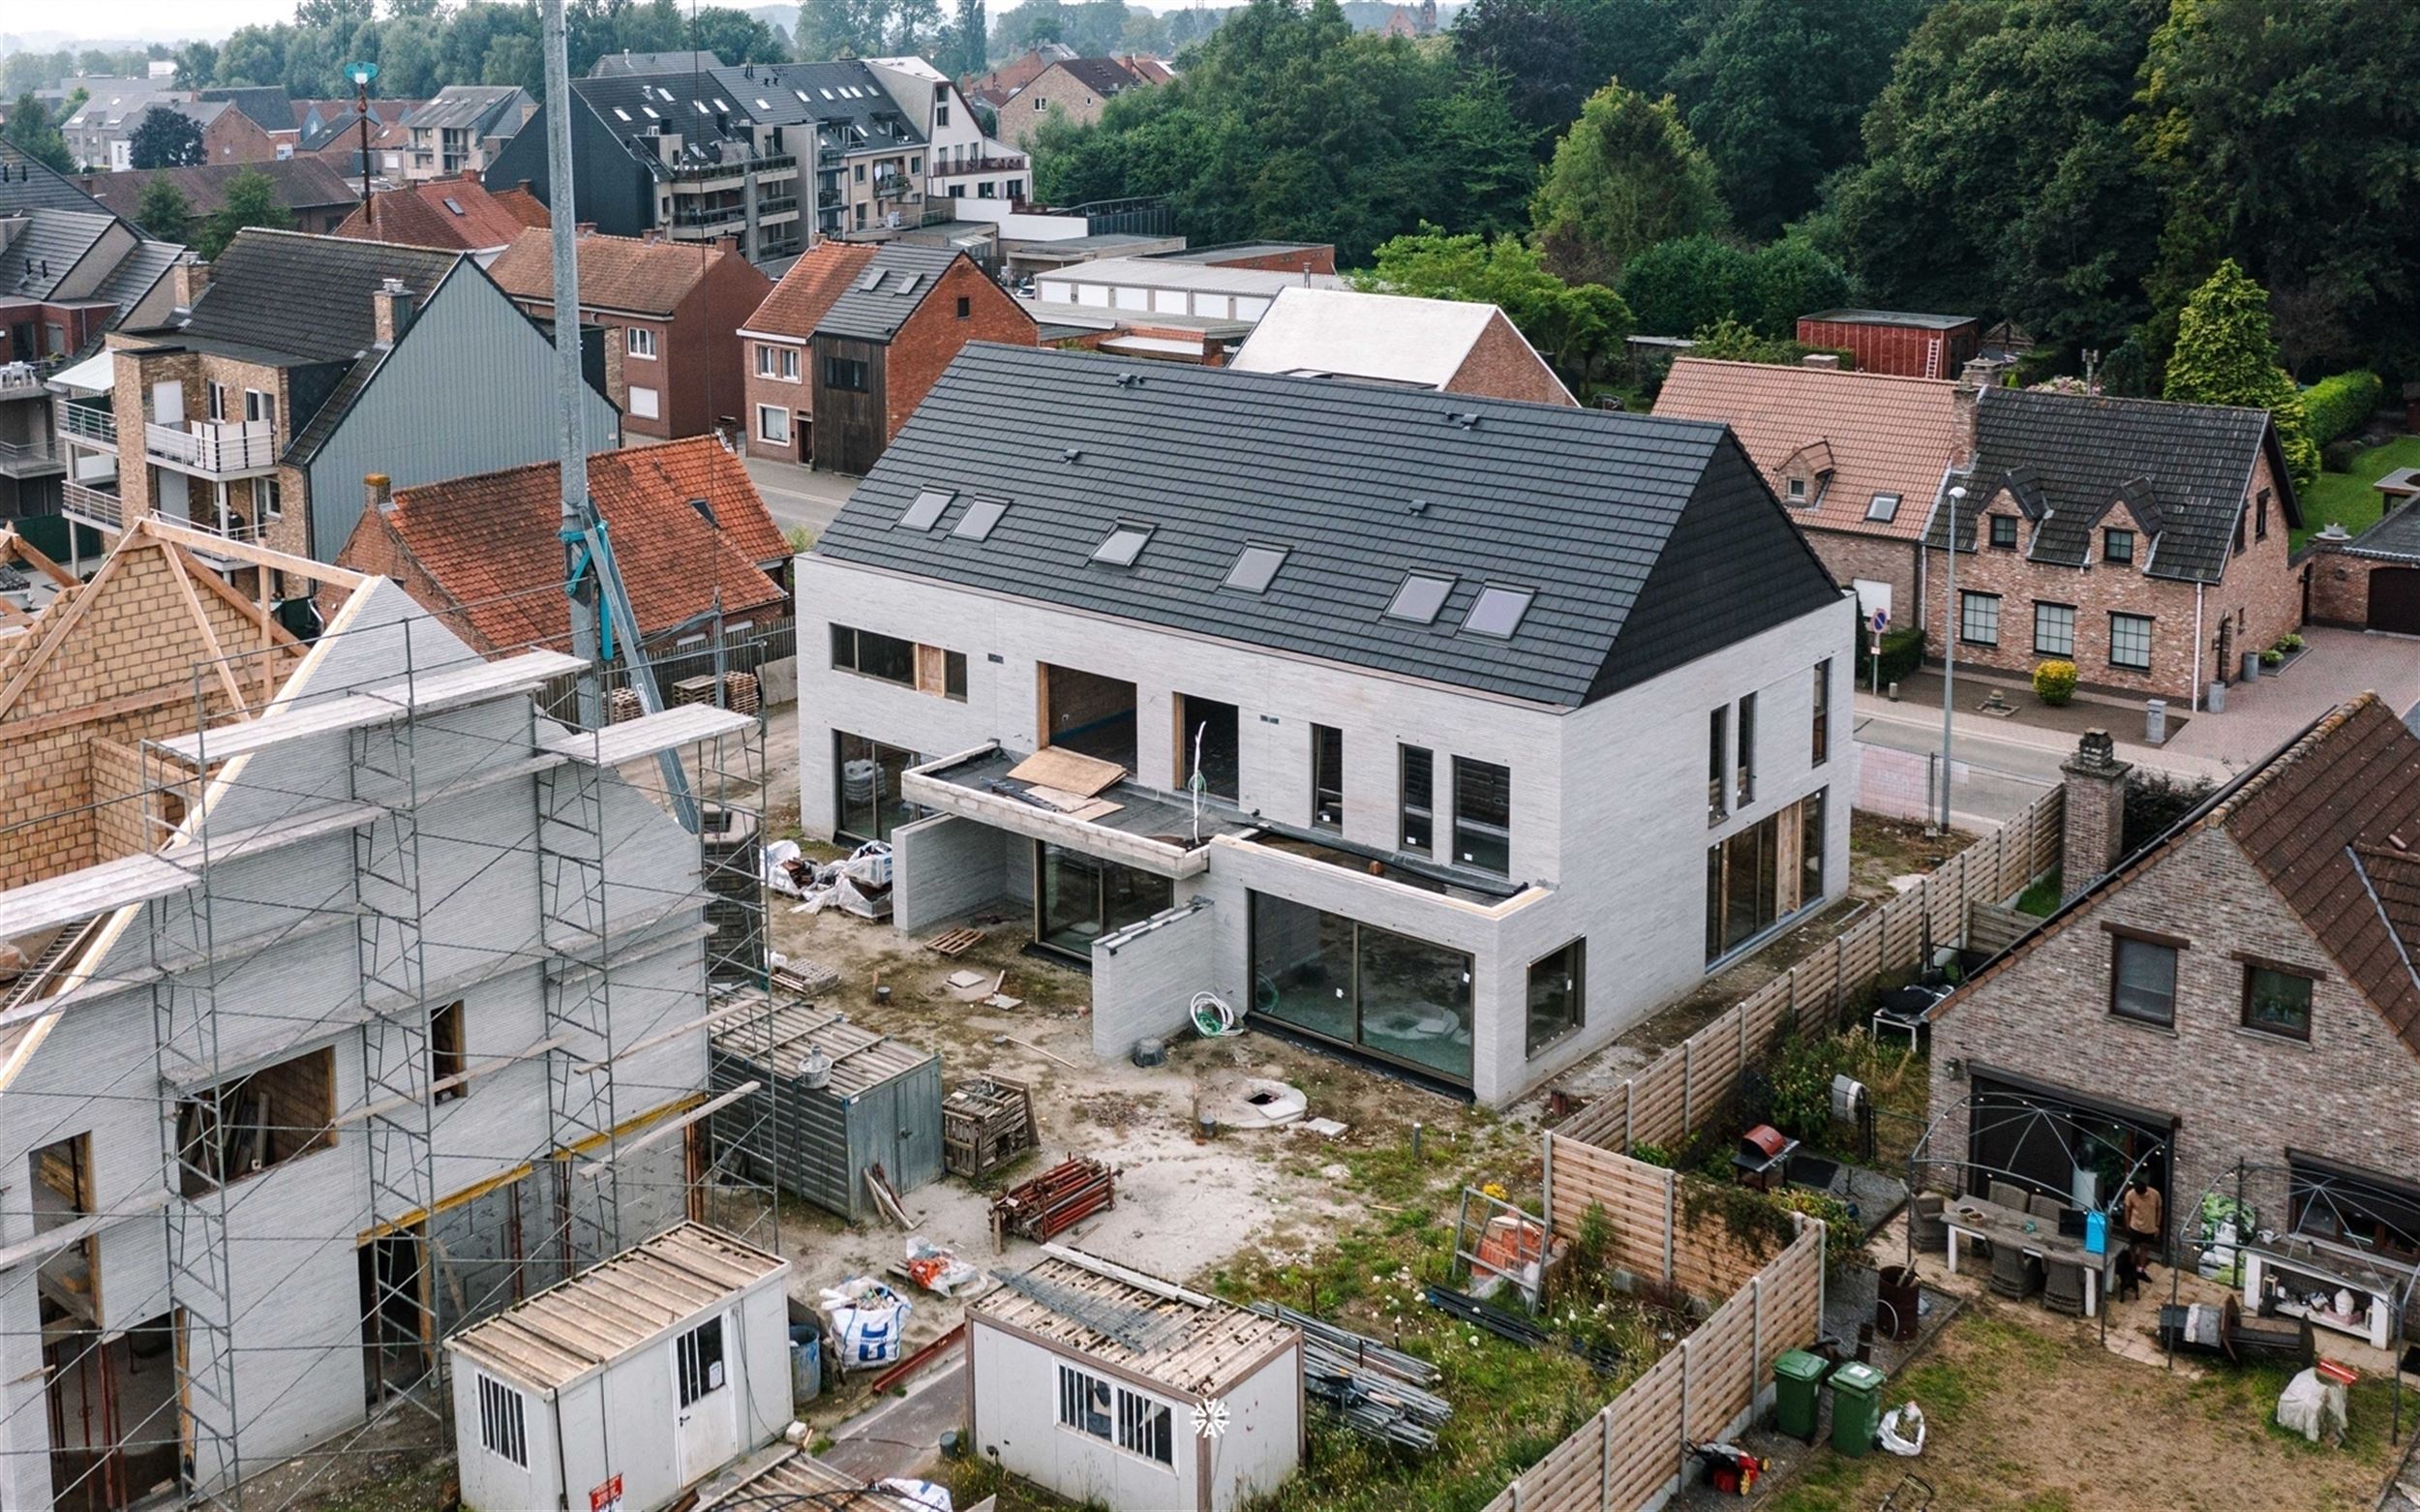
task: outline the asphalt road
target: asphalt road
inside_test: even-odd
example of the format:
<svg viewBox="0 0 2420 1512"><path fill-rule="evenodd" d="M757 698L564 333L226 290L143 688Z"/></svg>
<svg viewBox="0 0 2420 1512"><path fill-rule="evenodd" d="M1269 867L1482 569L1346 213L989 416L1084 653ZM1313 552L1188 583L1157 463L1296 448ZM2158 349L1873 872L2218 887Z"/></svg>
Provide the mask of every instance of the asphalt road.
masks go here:
<svg viewBox="0 0 2420 1512"><path fill-rule="evenodd" d="M802 526L812 535L821 535L858 485L859 479L765 459L749 458L743 462L776 525L785 532Z"/></svg>

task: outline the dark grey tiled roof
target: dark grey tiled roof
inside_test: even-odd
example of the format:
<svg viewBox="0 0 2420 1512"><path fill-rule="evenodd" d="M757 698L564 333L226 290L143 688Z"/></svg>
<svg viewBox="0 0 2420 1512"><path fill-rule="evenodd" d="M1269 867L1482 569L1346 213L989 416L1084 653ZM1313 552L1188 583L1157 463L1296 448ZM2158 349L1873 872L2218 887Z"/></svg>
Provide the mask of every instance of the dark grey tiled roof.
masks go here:
<svg viewBox="0 0 2420 1512"><path fill-rule="evenodd" d="M377 340L372 297L387 278L398 278L424 302L464 257L460 253L249 227L239 233L213 264L210 283L181 330L161 333L163 339L239 344L282 353L303 361L351 360Z"/></svg>
<svg viewBox="0 0 2420 1512"><path fill-rule="evenodd" d="M487 86L448 85L424 105L407 113L400 123L408 129L472 129L480 133L490 133L502 123L501 118L508 106L516 108L526 96L518 86ZM516 128L522 123L516 118L509 123Z"/></svg>
<svg viewBox="0 0 2420 1512"><path fill-rule="evenodd" d="M72 209L37 208L23 218L26 223L5 249L0 249L0 295L46 297L116 223L114 217L103 209Z"/></svg>
<svg viewBox="0 0 2420 1512"><path fill-rule="evenodd" d="M37 162L14 144L0 138L0 213L11 213L38 207L89 211L98 208L98 202L43 164Z"/></svg>
<svg viewBox="0 0 2420 1512"><path fill-rule="evenodd" d="M931 292L939 279L963 253L953 249L892 242L882 244L873 258L837 298L815 327L815 334L887 342ZM879 270L884 277L870 292L862 288L862 282ZM900 292L910 278L916 281L912 291Z"/></svg>
<svg viewBox="0 0 2420 1512"><path fill-rule="evenodd" d="M186 256L187 249L181 245L154 240L145 240L136 244L95 290L94 297L118 304L121 318L127 309L150 291L176 262Z"/></svg>
<svg viewBox="0 0 2420 1512"><path fill-rule="evenodd" d="M980 344L958 356L815 548L827 558L1327 660L1561 706L1578 706L1839 599L1838 590L1722 425ZM1510 639L1490 639L1459 628L1488 584L1531 590L1537 595ZM1432 624L1388 619L1383 612L1411 570L1453 574L1458 581ZM1279 545L1288 553L1263 594L1221 588L1244 544ZM1092 552L1120 521L1152 526L1154 534L1129 569L1092 563ZM953 535L971 496L1006 498L1008 511L983 542ZM927 487L959 492L929 532L898 527L902 510Z"/></svg>
<svg viewBox="0 0 2420 1512"><path fill-rule="evenodd" d="M700 76L686 72L574 79L572 89L634 158L659 178L669 174L652 138L667 134L680 136L683 162L700 164L724 161L718 148L726 143L742 158L754 150L752 127L758 118L711 74Z"/></svg>
<svg viewBox="0 0 2420 1512"><path fill-rule="evenodd" d="M717 54L708 50L633 52L626 50L600 55L590 76L597 77L638 76L670 72L710 72L723 65Z"/></svg>
<svg viewBox="0 0 2420 1512"><path fill-rule="evenodd" d="M203 102L224 101L266 131L281 132L297 130L293 101L283 87L253 86L205 89L197 96Z"/></svg>
<svg viewBox="0 0 2420 1512"><path fill-rule="evenodd" d="M1994 387L1980 395L1977 423L1977 459L1957 526L1960 550L1974 549L1976 518L2005 485L2033 524L2030 559L2081 567L2090 559L2093 534L2116 513L2151 540L2143 570L2150 576L2213 583L2223 574L2255 463L2266 446L2289 527L2301 524L2299 512L2266 410ZM1924 543L1938 550L1946 536L1946 504L1929 525Z"/></svg>
<svg viewBox="0 0 2420 1512"><path fill-rule="evenodd" d="M2345 549L2360 555L2420 560L2420 507L2405 503L2394 508L2381 519L2363 532Z"/></svg>
<svg viewBox="0 0 2420 1512"><path fill-rule="evenodd" d="M717 87L765 125L785 125L817 122L819 144L827 157L862 151L903 150L924 144L922 133L901 110L867 65L856 60L722 68L712 76Z"/></svg>

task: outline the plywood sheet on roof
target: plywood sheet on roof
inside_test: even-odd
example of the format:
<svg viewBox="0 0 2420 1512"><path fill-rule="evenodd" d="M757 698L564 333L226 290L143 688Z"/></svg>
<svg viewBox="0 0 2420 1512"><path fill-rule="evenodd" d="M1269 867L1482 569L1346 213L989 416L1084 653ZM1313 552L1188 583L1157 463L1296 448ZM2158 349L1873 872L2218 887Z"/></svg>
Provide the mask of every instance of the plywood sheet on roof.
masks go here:
<svg viewBox="0 0 2420 1512"><path fill-rule="evenodd" d="M1009 771L1008 777L1041 788L1054 789L1083 799L1092 799L1126 776L1123 766L1060 747L1046 747L1022 761Z"/></svg>

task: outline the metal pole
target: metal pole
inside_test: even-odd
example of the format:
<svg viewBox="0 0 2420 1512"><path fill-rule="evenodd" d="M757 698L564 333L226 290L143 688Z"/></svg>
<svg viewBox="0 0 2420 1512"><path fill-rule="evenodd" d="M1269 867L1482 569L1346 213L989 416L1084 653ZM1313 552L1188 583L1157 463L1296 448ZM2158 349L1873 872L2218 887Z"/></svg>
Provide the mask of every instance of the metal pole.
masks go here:
<svg viewBox="0 0 2420 1512"><path fill-rule="evenodd" d="M598 659L603 603L599 580L604 563L582 563L582 537L588 518L587 437L583 426L585 382L581 351L577 265L577 218L571 148L567 36L563 0L541 0L551 231L554 337L556 346L560 500L560 521L567 590L571 597L571 653L587 666L579 680L579 713L583 727L595 730L603 725Z"/></svg>
<svg viewBox="0 0 2420 1512"><path fill-rule="evenodd" d="M1947 566L1945 595L1944 677L1942 763L1940 788L1940 828L1945 834L1951 828L1951 800L1952 720L1954 690L1954 650L1958 629L1957 618L1959 611L1955 582L1956 534L1966 492L1963 486L1953 486L1949 492L1950 508L1946 544Z"/></svg>
<svg viewBox="0 0 2420 1512"><path fill-rule="evenodd" d="M366 223L375 235L376 229L375 205L371 189L371 158L369 144L367 99L367 78L357 78L357 104L360 114L358 122L361 163L362 195Z"/></svg>

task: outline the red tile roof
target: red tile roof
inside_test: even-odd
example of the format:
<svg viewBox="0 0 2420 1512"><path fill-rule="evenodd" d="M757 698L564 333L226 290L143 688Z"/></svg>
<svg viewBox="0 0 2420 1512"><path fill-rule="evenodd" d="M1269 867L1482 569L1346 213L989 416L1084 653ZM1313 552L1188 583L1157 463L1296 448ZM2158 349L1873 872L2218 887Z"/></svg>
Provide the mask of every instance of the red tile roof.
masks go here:
<svg viewBox="0 0 2420 1512"><path fill-rule="evenodd" d="M757 564L788 556L788 549L741 463L709 436L597 454L589 459L590 492L608 527L642 636L655 636L711 609L717 590L728 616L778 607L783 591ZM570 626L563 578L558 466L550 462L397 491L391 511L366 513L339 559L387 573L397 548L428 575L447 603L431 607L460 614L459 626L496 647L567 644ZM707 499L721 529L711 529L688 500Z"/></svg>
<svg viewBox="0 0 2420 1512"><path fill-rule="evenodd" d="M579 241L580 304L585 308L669 317L716 263L739 253L697 243L641 239L584 232ZM488 269L497 283L515 298L552 302L553 273L549 236L531 230L515 239Z"/></svg>
<svg viewBox="0 0 2420 1512"><path fill-rule="evenodd" d="M474 178L456 177L373 193L372 209L376 226L359 206L334 230L335 235L455 251L472 251L507 246L525 229L548 227L550 222L545 206L527 191L517 188L494 194Z"/></svg>
<svg viewBox="0 0 2420 1512"><path fill-rule="evenodd" d="M1964 459L1969 445L1956 408L1957 384L1949 380L1683 357L1675 362L1652 408L1656 416L1727 422L1778 496L1784 494L1782 473L1795 457L1831 471L1813 507L1791 507L1790 514L1801 526L1912 541L1921 538L1950 462ZM1879 494L1898 494L1902 501L1889 522L1866 521L1869 502Z"/></svg>
<svg viewBox="0 0 2420 1512"><path fill-rule="evenodd" d="M849 289L877 253L877 244L825 241L801 256L745 323L743 329L768 335L792 337L803 341L812 334L837 298Z"/></svg>

